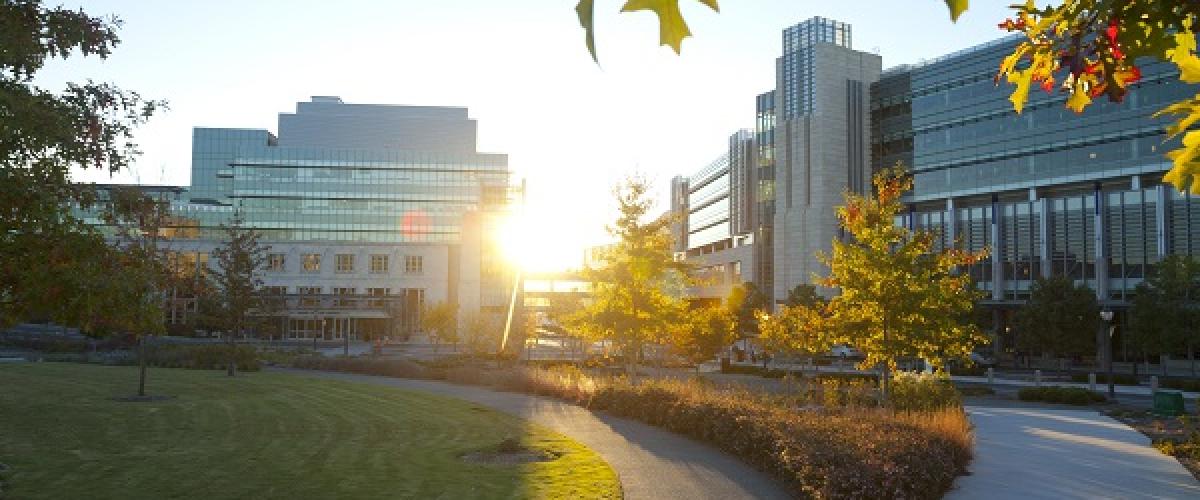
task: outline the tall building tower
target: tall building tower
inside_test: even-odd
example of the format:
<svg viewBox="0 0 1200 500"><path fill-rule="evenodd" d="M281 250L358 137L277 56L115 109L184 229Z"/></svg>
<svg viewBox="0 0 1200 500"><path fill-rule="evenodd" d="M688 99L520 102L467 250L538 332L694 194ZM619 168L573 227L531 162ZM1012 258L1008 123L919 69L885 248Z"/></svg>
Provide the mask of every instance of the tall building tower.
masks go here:
<svg viewBox="0 0 1200 500"><path fill-rule="evenodd" d="M814 277L828 272L817 260L818 253L830 251L830 243L838 234L835 207L841 204L843 190L863 192L870 188L870 140L869 89L883 70L880 56L851 49L851 26L829 19L815 17L783 31L783 55L778 59L773 121L774 219L772 240L773 256L773 297L777 302L783 300L790 289L799 284L812 283Z"/></svg>

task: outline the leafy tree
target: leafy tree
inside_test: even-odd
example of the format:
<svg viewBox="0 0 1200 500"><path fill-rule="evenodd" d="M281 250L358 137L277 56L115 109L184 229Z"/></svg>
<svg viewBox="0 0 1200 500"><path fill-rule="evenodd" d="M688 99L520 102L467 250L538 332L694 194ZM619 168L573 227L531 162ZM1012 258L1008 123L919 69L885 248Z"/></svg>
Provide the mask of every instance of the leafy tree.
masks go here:
<svg viewBox="0 0 1200 500"><path fill-rule="evenodd" d="M1039 278L1030 286L1030 298L1025 306L1016 313L1015 322L1018 328L1017 345L1024 350L1036 350L1055 356L1083 355L1096 350L1096 333L1100 327L1099 306L1094 292L1084 284L1076 286L1072 279L1060 275L1047 278Z"/></svg>
<svg viewBox="0 0 1200 500"><path fill-rule="evenodd" d="M93 168L115 172L127 167L138 151L131 141L133 129L163 105L105 83L70 84L58 94L32 84L48 58L78 56L107 58L119 42L116 31L120 21L89 16L82 11L47 7L34 0L7 0L0 3L0 152L0 259L0 327L20 321L47 304L60 304L62 308L94 306L96 297L73 299L107 285L80 280L95 275L92 259L97 253L73 251L99 248L97 236L78 237L92 231L71 214L72 203L88 206L94 201L94 192L71 183L71 170ZM85 321L94 311L59 311L57 316Z"/></svg>
<svg viewBox="0 0 1200 500"><path fill-rule="evenodd" d="M1057 86L1069 96L1065 105L1077 113L1083 111L1097 97L1106 96L1110 101L1121 102L1127 94L1130 86L1142 79L1138 61L1158 60L1174 64L1180 70L1180 80L1191 84L1200 83L1200 58L1196 56L1197 43L1194 28L1200 13L1200 3L1187 1L1140 0L1073 0L1040 9L1030 0L1022 5L1013 5L1017 18L1005 20L999 27L1011 32L1021 32L1027 36L1001 63L997 81L1002 77L1015 86L1010 98L1016 111L1020 114L1034 84L1049 93ZM1193 182L1200 171L1200 131L1190 129L1200 118L1200 94L1192 98L1175 103L1160 111L1158 115L1181 115L1177 122L1167 127L1168 137L1183 135L1183 147L1166 154L1175 165L1163 178L1181 190L1190 188L1193 194L1200 194L1200 182Z"/></svg>
<svg viewBox="0 0 1200 500"><path fill-rule="evenodd" d="M832 347L832 329L829 321L827 303L822 300L807 304L782 305L774 314L760 313L760 323L762 330L762 342L773 352L785 352L806 356L811 356L826 352Z"/></svg>
<svg viewBox="0 0 1200 500"><path fill-rule="evenodd" d="M161 197L156 198L146 195L137 186L112 189L110 206L103 216L107 225L114 231L113 253L116 263L114 273L105 278L112 281L105 292L115 294L107 304L108 309L103 312L112 331L127 331L138 339L139 378L138 396L145 396L146 364L145 337L162 334L165 330L165 299L169 291L176 286L175 276L171 271L167 251L160 241L171 219L169 201Z"/></svg>
<svg viewBox="0 0 1200 500"><path fill-rule="evenodd" d="M697 369L701 362L712 359L724 349L736 340L735 331L735 318L725 308L708 306L688 311L687 315L672 328L671 344L683 354L690 361L697 364Z"/></svg>
<svg viewBox="0 0 1200 500"><path fill-rule="evenodd" d="M819 304L823 304L827 301L817 293L816 287L810 284L799 284L789 291L786 300L787 306L803 306L812 307Z"/></svg>
<svg viewBox="0 0 1200 500"><path fill-rule="evenodd" d="M1186 347L1188 358L1192 363L1192 371L1195 376L1194 350L1197 339L1197 323L1200 319L1200 311L1197 307L1197 301L1200 297L1200 263L1189 256L1171 255L1159 262L1147 279L1138 285L1130 311L1130 330L1134 344L1146 353L1168 354ZM1164 376L1167 363L1163 363Z"/></svg>
<svg viewBox="0 0 1200 500"><path fill-rule="evenodd" d="M442 302L432 305L427 305L422 309L420 321L423 329L433 340L435 353L440 343L447 342L452 344L456 347L459 340L458 329L457 306L448 302Z"/></svg>
<svg viewBox="0 0 1200 500"><path fill-rule="evenodd" d="M669 337L673 322L687 306L682 297L682 276L686 275L687 267L673 258L670 218L656 218L645 222L654 202L647 196L651 185L644 179L636 176L627 179L614 189L619 211L618 219L607 230L618 241L597 256L598 266L585 268L581 274L591 285L591 300L571 318L570 323L583 333L595 339L612 339L624 351L629 371L633 374L645 343Z"/></svg>
<svg viewBox="0 0 1200 500"><path fill-rule="evenodd" d="M464 330L468 350L474 354L484 354L498 351L500 342L500 335L504 326L502 320L497 315L477 312L466 316L464 323ZM515 327L520 328L521 324Z"/></svg>
<svg viewBox="0 0 1200 500"><path fill-rule="evenodd" d="M763 294L753 282L746 282L733 287L729 296L726 301L726 307L733 316L735 324L735 331L740 338L759 336L760 330L756 314L767 309L768 303L767 297Z"/></svg>
<svg viewBox="0 0 1200 500"><path fill-rule="evenodd" d="M270 300L265 296L262 275L266 267L270 247L260 242L261 234L251 228L244 226L244 221L239 212L226 224L221 225L225 236L222 242L213 252L216 267L206 274L211 277L212 300L204 301L208 307L205 313L220 330L225 332L229 353L227 376L236 375L236 341L251 329L257 330L268 321L267 310L270 306Z"/></svg>
<svg viewBox="0 0 1200 500"><path fill-rule="evenodd" d="M965 359L976 345L987 341L975 325L961 320L971 311L978 294L966 273L956 273L957 268L977 262L985 255L952 248L935 252L933 233L923 230L913 231L893 222L902 211L901 196L912 188L912 179L901 165L879 171L873 178L875 197L846 193L846 204L837 210L837 217L848 238L832 242L832 254L821 258L830 267L830 275L819 283L839 291L824 307L826 314L808 314L813 323L800 332L823 327L827 332L826 341L831 344L842 343L853 345L866 355L859 367L881 366L885 371L883 389L886 399L888 380L887 372L896 368L897 359L903 357L921 357L940 369L948 359Z"/></svg>

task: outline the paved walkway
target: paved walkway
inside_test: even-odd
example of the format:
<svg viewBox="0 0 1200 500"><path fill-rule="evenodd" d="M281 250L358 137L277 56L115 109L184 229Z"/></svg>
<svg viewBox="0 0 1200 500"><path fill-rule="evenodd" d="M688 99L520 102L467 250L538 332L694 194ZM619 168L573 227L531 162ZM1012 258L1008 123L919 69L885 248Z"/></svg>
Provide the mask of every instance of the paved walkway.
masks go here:
<svg viewBox="0 0 1200 500"><path fill-rule="evenodd" d="M1200 498L1200 485L1174 458L1163 455L1151 446L1148 438L1122 423L1089 410L1025 408L1001 408L968 406L967 410L976 429L976 454L970 466L971 475L960 477L946 499L993 499Z"/></svg>
<svg viewBox="0 0 1200 500"><path fill-rule="evenodd" d="M569 436L591 448L604 458L619 476L626 499L697 499L788 498L781 486L768 476L716 449L673 433L631 420L594 413L578 406L547 398L488 390L483 388L455 385L442 382L299 370L279 370L303 376L371 383L434 393L480 404L523 418Z"/></svg>

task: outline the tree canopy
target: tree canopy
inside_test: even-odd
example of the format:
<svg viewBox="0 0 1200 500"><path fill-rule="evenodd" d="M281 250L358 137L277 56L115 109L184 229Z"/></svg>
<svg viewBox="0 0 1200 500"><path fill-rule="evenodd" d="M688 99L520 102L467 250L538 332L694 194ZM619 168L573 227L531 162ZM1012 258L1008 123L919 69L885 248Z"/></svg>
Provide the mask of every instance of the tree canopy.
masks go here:
<svg viewBox="0 0 1200 500"><path fill-rule="evenodd" d="M846 193L846 204L837 210L838 221L847 234L845 241L834 239L832 253L822 259L830 267L830 275L819 283L838 292L823 308L824 314L811 315L829 332L831 344L850 344L864 353L863 367L883 366L894 371L900 357L920 357L939 368L949 359L965 359L974 347L987 341L975 324L963 321L972 310L979 295L966 273L958 273L956 269L978 262L986 253L974 253L955 248L934 250L935 234L926 230L911 230L894 222L903 209L900 197L912 188L912 178L903 167L897 166L879 171L873 178L874 196Z"/></svg>
<svg viewBox="0 0 1200 500"><path fill-rule="evenodd" d="M1171 254L1156 264L1153 270L1136 289L1129 312L1129 324L1133 342L1144 353L1170 353L1192 348L1198 340L1200 313L1197 303L1200 299L1200 262L1189 256Z"/></svg>
<svg viewBox="0 0 1200 500"><path fill-rule="evenodd" d="M643 177L632 176L621 183L613 190L618 206L618 218L607 230L618 242L598 253L598 266L584 268L582 277L591 283L591 298L571 319L570 324L589 337L596 339L612 339L624 350L631 369L640 356L643 344L653 341L668 340L674 327L687 305L682 295L687 269L683 263L675 261L672 250L672 239L669 229L671 221L668 217L649 218L653 201L648 195L651 185Z"/></svg>
<svg viewBox="0 0 1200 500"><path fill-rule="evenodd" d="M1100 325L1099 306L1094 291L1083 284L1076 285L1071 278L1058 275L1048 278L1039 278L1030 286L1030 297L1026 305L1017 312L1015 322L1018 328L1017 345L1023 349L1039 351L1053 355L1084 355L1095 350L1096 333Z"/></svg>
<svg viewBox="0 0 1200 500"><path fill-rule="evenodd" d="M120 41L116 33L121 21L90 16L82 11L59 7L49 8L34 0L0 1L0 120L0 221L0 326L25 319L42 305L52 303L84 309L77 311L60 311L59 318L94 324L95 297L71 300L109 285L82 281L97 269L90 259L103 242L72 214L72 206L89 206L94 200L94 192L71 183L71 169L97 169L114 172L127 167L138 152L132 140L133 129L163 106L163 102L148 100L107 83L72 83L58 93L39 88L32 82L49 58L108 57Z"/></svg>

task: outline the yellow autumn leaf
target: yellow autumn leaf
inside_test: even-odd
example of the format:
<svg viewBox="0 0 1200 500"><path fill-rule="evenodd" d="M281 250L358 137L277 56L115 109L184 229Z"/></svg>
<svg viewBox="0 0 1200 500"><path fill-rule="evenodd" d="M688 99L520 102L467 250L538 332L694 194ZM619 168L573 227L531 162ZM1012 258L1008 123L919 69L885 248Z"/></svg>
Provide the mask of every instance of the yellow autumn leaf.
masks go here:
<svg viewBox="0 0 1200 500"><path fill-rule="evenodd" d="M1077 113L1082 113L1087 106L1093 101L1085 90L1077 86L1071 93L1070 97L1066 100L1066 106L1070 109Z"/></svg>
<svg viewBox="0 0 1200 500"><path fill-rule="evenodd" d="M1177 66L1180 71L1180 79L1187 83L1200 83L1200 60L1195 53L1197 46L1195 34L1190 31L1175 34L1174 38L1176 46L1172 49L1166 50L1166 58Z"/></svg>
<svg viewBox="0 0 1200 500"><path fill-rule="evenodd" d="M969 1L967 0L944 0L949 10L952 21L956 22L957 20L964 11L968 9Z"/></svg>
<svg viewBox="0 0 1200 500"><path fill-rule="evenodd" d="M1200 162L1196 162L1200 154L1200 131L1190 131L1184 135L1182 148L1170 152L1166 155L1174 164L1170 171L1162 179L1173 185L1180 191L1187 189L1193 194L1200 194L1200 182L1196 182L1196 178L1200 175Z"/></svg>
<svg viewBox="0 0 1200 500"><path fill-rule="evenodd" d="M598 59L595 47L594 28L594 0L580 0L575 8L581 25L585 30L585 42L590 54L592 55L594 61L598 63Z"/></svg>
<svg viewBox="0 0 1200 500"><path fill-rule="evenodd" d="M676 53L680 53L683 39L691 35L689 30L680 10L679 0L628 0L622 8L621 12L629 12L643 10L651 10L658 16L660 29L660 44L670 46ZM697 0L715 11L719 11L717 0Z"/></svg>
<svg viewBox="0 0 1200 500"><path fill-rule="evenodd" d="M1009 99L1012 103L1015 111L1019 114L1023 111L1023 107L1028 99L1029 90L1032 79L1033 72L1030 68L1025 70L1013 71L1008 74L1008 82L1016 85L1016 88L1011 95Z"/></svg>
<svg viewBox="0 0 1200 500"><path fill-rule="evenodd" d="M1184 101L1177 102L1161 110L1154 114L1155 117L1160 117L1166 115L1183 115L1185 116L1175 123L1168 126L1166 130L1169 139L1185 131L1198 121L1200 121L1200 95L1196 95L1193 99Z"/></svg>

